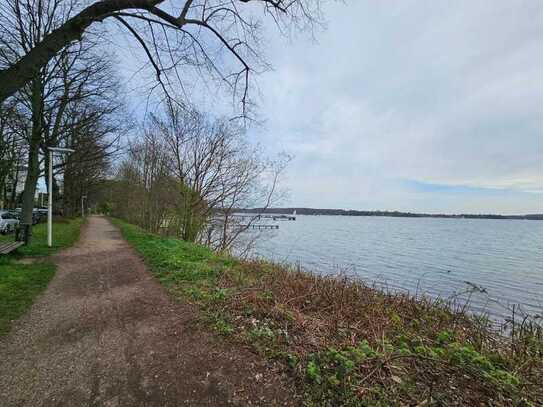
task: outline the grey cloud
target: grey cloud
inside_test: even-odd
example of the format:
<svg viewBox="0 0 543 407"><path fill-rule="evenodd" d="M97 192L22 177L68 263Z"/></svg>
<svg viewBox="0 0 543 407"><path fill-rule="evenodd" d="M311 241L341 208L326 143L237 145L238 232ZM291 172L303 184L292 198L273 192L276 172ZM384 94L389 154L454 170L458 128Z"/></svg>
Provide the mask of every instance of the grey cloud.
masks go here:
<svg viewBox="0 0 543 407"><path fill-rule="evenodd" d="M319 195L333 196L326 205L336 202L362 207L384 205L388 207L417 210L438 210L461 209L461 201L450 196L432 197L434 204L422 203L418 195L390 181L402 178L444 184L511 190L513 194L478 196L466 204L466 209L492 209L509 212L533 210L543 206L543 194L529 193L543 191L543 120L540 112L543 100L543 83L540 79L543 66L543 4L536 2L508 1L498 2L392 1L388 2L352 1L346 4L330 3L327 10L328 29L317 34L318 44L298 37L291 43L271 34L269 57L276 69L262 78L262 109L267 120L267 129L260 139L278 149L287 149L297 156L289 175L294 204L322 205L314 198ZM314 174L327 182L308 185ZM414 204L414 208L402 208L405 202Z"/></svg>

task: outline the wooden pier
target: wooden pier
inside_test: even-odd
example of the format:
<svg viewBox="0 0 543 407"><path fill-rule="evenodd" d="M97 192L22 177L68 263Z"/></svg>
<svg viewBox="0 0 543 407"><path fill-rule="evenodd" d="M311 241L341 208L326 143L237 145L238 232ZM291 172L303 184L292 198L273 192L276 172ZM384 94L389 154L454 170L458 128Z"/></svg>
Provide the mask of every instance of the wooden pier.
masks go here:
<svg viewBox="0 0 543 407"><path fill-rule="evenodd" d="M292 215L260 215L240 214L235 214L237 215L232 215L237 218L244 219L255 219L253 220L270 219L276 221L281 220L290 221L294 221L296 220L296 216Z"/></svg>
<svg viewBox="0 0 543 407"><path fill-rule="evenodd" d="M279 225L272 225L254 224L251 224L247 225L240 225L238 226L242 229L279 229Z"/></svg>

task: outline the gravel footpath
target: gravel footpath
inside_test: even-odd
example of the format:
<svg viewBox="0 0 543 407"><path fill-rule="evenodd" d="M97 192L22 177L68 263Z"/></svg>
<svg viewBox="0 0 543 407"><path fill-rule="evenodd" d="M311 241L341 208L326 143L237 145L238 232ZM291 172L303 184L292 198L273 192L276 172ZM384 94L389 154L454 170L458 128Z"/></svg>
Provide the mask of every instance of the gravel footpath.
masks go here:
<svg viewBox="0 0 543 407"><path fill-rule="evenodd" d="M46 290L38 299L29 312L14 325L10 334L0 340L0 406L89 406L296 405L290 384L277 370L245 348L223 342L195 324L195 309L189 305L175 303L146 269L143 262L122 238L118 230L104 217L90 217L83 230L79 244L56 255L57 273Z"/></svg>

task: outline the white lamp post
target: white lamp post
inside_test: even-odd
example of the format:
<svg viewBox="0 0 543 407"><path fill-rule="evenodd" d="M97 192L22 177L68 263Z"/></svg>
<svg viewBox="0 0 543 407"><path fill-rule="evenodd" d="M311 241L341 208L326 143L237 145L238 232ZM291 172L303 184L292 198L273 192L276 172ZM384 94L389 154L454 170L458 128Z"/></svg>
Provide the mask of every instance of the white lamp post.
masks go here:
<svg viewBox="0 0 543 407"><path fill-rule="evenodd" d="M54 147L49 147L49 171L48 176L49 180L48 187L48 247L52 247L52 202L53 204L52 196L53 190L52 186L53 178L53 153L72 153L76 150L66 148Z"/></svg>

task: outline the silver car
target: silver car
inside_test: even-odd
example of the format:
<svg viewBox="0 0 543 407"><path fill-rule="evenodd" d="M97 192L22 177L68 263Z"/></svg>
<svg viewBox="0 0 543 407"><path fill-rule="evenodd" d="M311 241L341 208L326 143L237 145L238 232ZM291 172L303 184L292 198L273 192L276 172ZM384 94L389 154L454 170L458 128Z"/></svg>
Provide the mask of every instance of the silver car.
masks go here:
<svg viewBox="0 0 543 407"><path fill-rule="evenodd" d="M0 233L6 234L11 232L15 230L19 225L19 220L16 215L7 211L0 211Z"/></svg>

